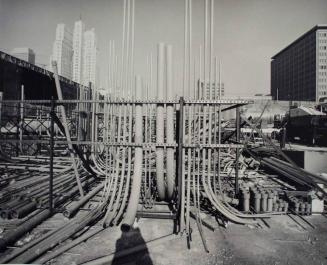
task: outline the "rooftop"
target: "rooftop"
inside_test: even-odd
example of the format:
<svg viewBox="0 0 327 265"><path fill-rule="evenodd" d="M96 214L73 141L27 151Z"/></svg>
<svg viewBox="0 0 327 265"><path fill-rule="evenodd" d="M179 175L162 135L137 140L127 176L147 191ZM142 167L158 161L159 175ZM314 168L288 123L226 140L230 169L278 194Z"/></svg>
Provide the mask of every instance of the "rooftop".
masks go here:
<svg viewBox="0 0 327 265"><path fill-rule="evenodd" d="M318 24L308 31L302 35L290 44L276 54L270 59L274 60L278 56L287 50L296 43L298 42L307 36L307 35L320 29L327 29L327 24Z"/></svg>

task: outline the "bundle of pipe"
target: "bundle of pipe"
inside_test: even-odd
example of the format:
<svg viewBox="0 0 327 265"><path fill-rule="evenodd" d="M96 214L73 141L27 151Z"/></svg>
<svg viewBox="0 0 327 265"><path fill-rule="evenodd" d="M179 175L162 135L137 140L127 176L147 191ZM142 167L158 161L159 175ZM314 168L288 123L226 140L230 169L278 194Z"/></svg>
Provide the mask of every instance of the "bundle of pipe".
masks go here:
<svg viewBox="0 0 327 265"><path fill-rule="evenodd" d="M80 217L72 219L70 222L54 231L51 231L46 234L48 236L43 236L39 239L36 239L34 243L33 241L29 244L28 248L24 248L24 251L19 250L15 251L2 259L0 262L7 263L29 263L34 261L48 250L51 249L57 245L83 229L89 224L100 218L103 213L104 204L99 205L93 209L85 216Z"/></svg>
<svg viewBox="0 0 327 265"><path fill-rule="evenodd" d="M41 210L36 214L21 224L14 230L9 231L3 234L1 238L0 239L0 250L4 249L11 244L12 244L25 234L30 231L35 227L51 216L51 212L47 209L45 210ZM60 196L54 199L54 207L58 207L66 202L70 198L74 197L75 196L79 193L79 188L75 185L74 187L69 189L66 193L65 196ZM83 184L82 182L82 187L85 188L87 184L84 182ZM0 262L4 263L5 262L1 261Z"/></svg>
<svg viewBox="0 0 327 265"><path fill-rule="evenodd" d="M270 158L264 158L261 160L261 164L268 167L273 170L286 177L299 184L303 186L306 186L314 188L318 188L318 184L327 184L327 180L323 177L307 171L282 160L272 157L268 157Z"/></svg>
<svg viewBox="0 0 327 265"><path fill-rule="evenodd" d="M156 149L156 177L158 196L160 200L171 200L173 195L175 185L174 154L174 148L167 148L166 176L164 173L164 148L159 146ZM164 43L158 43L157 78L157 100L165 100L164 90L165 92L164 85L166 82L166 99L172 100L173 96L172 69L172 45L166 45L166 50ZM174 143L174 132L173 109L173 105L169 104L166 109L166 131L165 129L165 122L164 113L165 109L164 104L158 104L156 114L156 140L157 144L163 144L166 138L167 143ZM165 72L167 76L163 76ZM167 133L165 138L165 131Z"/></svg>
<svg viewBox="0 0 327 265"><path fill-rule="evenodd" d="M38 207L44 207L48 202L49 198L48 181L49 177L45 175L41 176L34 175L29 178L23 181L17 181L12 185L8 187L3 191L10 195L10 202L4 202L0 204L0 215L4 218L22 218L32 212ZM69 170L62 175L58 174L54 174L53 189L53 193L55 198L61 196L71 189L75 186L75 180L71 174L71 170ZM88 185L96 179L93 178L89 178L89 175L81 170L79 170L80 178L82 182Z"/></svg>

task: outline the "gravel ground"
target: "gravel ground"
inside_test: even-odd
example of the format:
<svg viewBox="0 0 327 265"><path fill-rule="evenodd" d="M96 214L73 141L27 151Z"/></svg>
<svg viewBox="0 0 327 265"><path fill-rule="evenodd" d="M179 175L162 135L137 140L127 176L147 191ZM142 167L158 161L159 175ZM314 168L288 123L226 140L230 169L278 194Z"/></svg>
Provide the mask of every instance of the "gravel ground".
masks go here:
<svg viewBox="0 0 327 265"><path fill-rule="evenodd" d="M250 264L296 264L300 265L317 264L327 264L327 218L321 215L304 217L316 228L311 227L296 216L297 223L288 216L276 216L266 221L266 225L260 221L261 227L243 226L229 223L227 227L219 227L209 216L207 220L216 226L214 233L204 227L205 238L209 249L209 253L205 252L196 224L192 221L192 239L189 250L185 237L178 236L170 241L157 240L155 244L146 242L171 234L173 230L173 222L168 220L141 219L137 224L137 228L128 233L120 231L119 227L113 227L105 230L83 243L75 247L49 263L50 264L79 264L100 257L112 254L119 250L125 249L137 245L146 246L144 250L120 259L115 258L113 264L160 264L164 265L171 264Z"/></svg>

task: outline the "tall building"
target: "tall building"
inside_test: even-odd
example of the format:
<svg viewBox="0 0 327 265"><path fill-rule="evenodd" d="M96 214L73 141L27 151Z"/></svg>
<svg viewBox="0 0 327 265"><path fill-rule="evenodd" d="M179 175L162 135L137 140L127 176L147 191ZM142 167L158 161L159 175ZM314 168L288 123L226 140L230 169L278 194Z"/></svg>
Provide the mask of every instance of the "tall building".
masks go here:
<svg viewBox="0 0 327 265"><path fill-rule="evenodd" d="M25 48L25 47L23 48L14 48L11 53L13 56L28 62L28 63L35 64L35 54L33 50L29 48Z"/></svg>
<svg viewBox="0 0 327 265"><path fill-rule="evenodd" d="M56 36L55 40L53 44L53 49L52 54L50 58L50 65L53 60L57 61L58 74L65 77L69 79L72 79L72 59L73 55L72 42L72 34L65 24L58 24L56 30Z"/></svg>
<svg viewBox="0 0 327 265"><path fill-rule="evenodd" d="M84 32L84 37L83 58L83 84L87 86L88 86L90 82L91 82L93 86L96 86L96 75L97 53L97 46L96 39L95 30L94 28L92 29Z"/></svg>
<svg viewBox="0 0 327 265"><path fill-rule="evenodd" d="M278 53L272 57L271 66L271 94L274 100L284 100L316 101L327 96L327 25L317 25L301 36Z"/></svg>
<svg viewBox="0 0 327 265"><path fill-rule="evenodd" d="M204 90L204 82L202 82L198 81L198 87L197 92L196 99L203 99L209 100L211 96L211 99L214 100L219 99L219 96L221 96L222 98L225 94L224 87L224 83L221 83L221 94L219 95L220 91L220 85L218 82L217 84L213 83L212 82L211 89L209 84L208 83L204 92ZM204 98L202 97L203 93L204 93ZM211 92L211 95L210 94Z"/></svg>
<svg viewBox="0 0 327 265"><path fill-rule="evenodd" d="M78 82L76 83L81 83L83 79L82 78L83 52L83 36L85 28L85 27L84 23L80 20L75 22L74 26L73 37L73 56L72 77L73 81Z"/></svg>

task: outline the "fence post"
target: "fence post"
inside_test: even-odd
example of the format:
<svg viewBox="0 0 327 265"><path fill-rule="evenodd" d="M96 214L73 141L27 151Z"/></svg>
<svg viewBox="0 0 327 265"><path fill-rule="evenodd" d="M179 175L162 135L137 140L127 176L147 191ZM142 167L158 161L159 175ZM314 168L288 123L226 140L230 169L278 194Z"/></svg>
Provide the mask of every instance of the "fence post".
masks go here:
<svg viewBox="0 0 327 265"><path fill-rule="evenodd" d="M53 168L54 148L54 125L55 105L55 101L53 97L51 99L50 124L50 169L49 188L49 209L51 215L53 212Z"/></svg>
<svg viewBox="0 0 327 265"><path fill-rule="evenodd" d="M178 172L177 177L178 175L178 204L177 202L178 216L180 221L179 224L179 232L183 232L185 224L184 223L184 188L183 177L184 179L183 172L183 129L184 131L183 124L183 116L184 98L180 97L179 103L180 107L178 121Z"/></svg>

